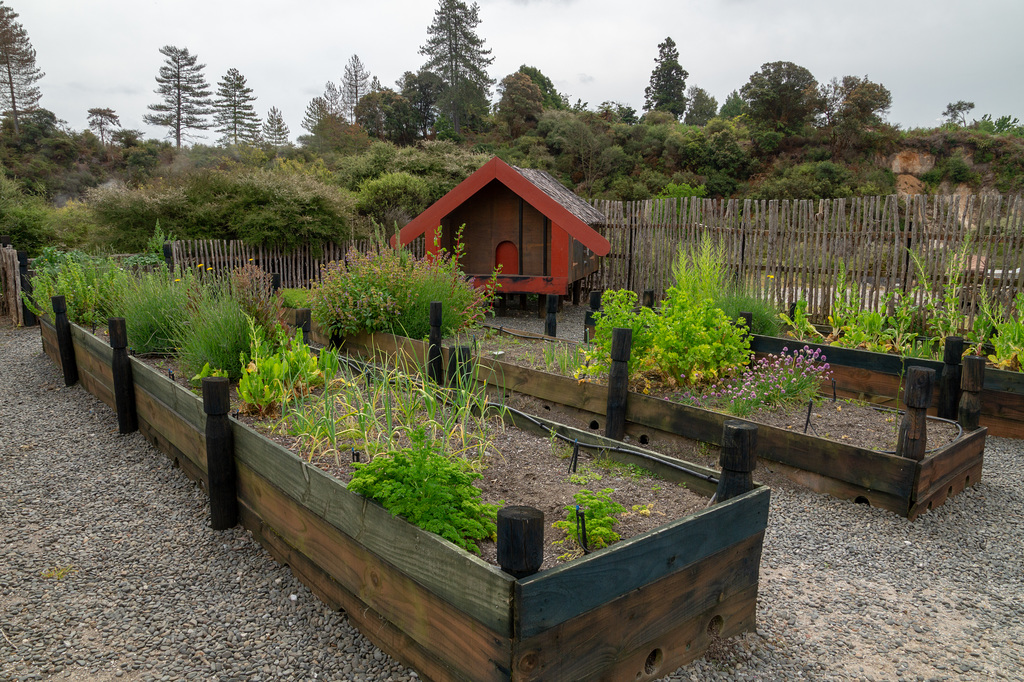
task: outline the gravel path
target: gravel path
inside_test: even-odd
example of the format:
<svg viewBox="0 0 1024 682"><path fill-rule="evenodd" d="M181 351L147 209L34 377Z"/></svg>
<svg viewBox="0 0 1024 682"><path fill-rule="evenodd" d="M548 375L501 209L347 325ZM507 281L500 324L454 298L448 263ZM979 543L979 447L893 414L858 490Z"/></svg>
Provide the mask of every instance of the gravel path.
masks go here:
<svg viewBox="0 0 1024 682"><path fill-rule="evenodd" d="M383 654L352 628L343 614L330 611L240 529L217 533L207 528L208 507L203 492L138 435L118 436L115 414L78 386L65 388L58 369L41 353L38 329L16 329L0 325L0 680L410 680L416 675ZM783 482L775 485L762 565L757 631L715 646L705 657L667 676L667 680L942 680L1024 679L1024 495L1021 491L1024 446L1014 440L988 439L984 477L978 485L912 524L894 514L828 498ZM579 312L568 306L567 320Z"/></svg>

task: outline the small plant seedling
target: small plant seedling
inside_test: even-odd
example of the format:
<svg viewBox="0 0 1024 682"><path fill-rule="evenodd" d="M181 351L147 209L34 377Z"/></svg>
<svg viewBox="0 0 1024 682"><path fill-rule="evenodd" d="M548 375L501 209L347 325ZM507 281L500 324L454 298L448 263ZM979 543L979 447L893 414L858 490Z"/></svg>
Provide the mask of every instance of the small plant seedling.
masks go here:
<svg viewBox="0 0 1024 682"><path fill-rule="evenodd" d="M590 490L582 489L574 495L575 504L566 505L567 514L566 519L555 522L552 527L563 531L567 537L552 544L562 544L570 540L581 552L580 540L577 536L577 505L582 513L585 523L586 533L586 544L589 549L605 547L621 538L611 527L619 520L614 516L626 511L625 507L611 499L612 488L606 488L595 494ZM579 555L577 551L571 551L559 558L564 559Z"/></svg>
<svg viewBox="0 0 1024 682"><path fill-rule="evenodd" d="M599 473L591 466L586 465L581 467L577 473L570 474L568 478L569 482L575 485L587 485L593 482L602 480L603 476Z"/></svg>
<svg viewBox="0 0 1024 682"><path fill-rule="evenodd" d="M41 577L49 579L51 578L60 581L72 573L77 572L76 568L69 564L70 565L57 566L52 567L41 573Z"/></svg>

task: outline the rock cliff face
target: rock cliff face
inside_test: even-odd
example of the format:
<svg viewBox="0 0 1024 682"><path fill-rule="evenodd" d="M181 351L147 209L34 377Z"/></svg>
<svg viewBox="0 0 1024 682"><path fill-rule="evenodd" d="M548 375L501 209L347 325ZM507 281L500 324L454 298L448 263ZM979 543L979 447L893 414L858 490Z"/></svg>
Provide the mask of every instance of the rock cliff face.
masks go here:
<svg viewBox="0 0 1024 682"><path fill-rule="evenodd" d="M927 194L925 185L922 181L910 174L901 174L896 176L896 191L899 196L910 195Z"/></svg>
<svg viewBox="0 0 1024 682"><path fill-rule="evenodd" d="M931 170L935 165L935 157L929 153L911 150L904 150L892 156L889 163L891 171L898 176L905 175L918 176Z"/></svg>

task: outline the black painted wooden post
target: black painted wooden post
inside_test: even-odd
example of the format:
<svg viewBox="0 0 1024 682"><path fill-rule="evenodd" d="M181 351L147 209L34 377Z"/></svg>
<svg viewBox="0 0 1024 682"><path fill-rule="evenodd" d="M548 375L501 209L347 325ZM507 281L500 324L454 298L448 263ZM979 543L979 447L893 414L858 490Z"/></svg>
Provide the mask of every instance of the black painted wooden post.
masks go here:
<svg viewBox="0 0 1024 682"><path fill-rule="evenodd" d="M427 362L428 377L436 384L443 385L445 381L441 345L442 303L435 301L430 303L429 317L430 328L428 340L428 357Z"/></svg>
<svg viewBox="0 0 1024 682"><path fill-rule="evenodd" d="M654 308L654 297L655 293L653 289L648 289L643 291L642 296L642 307L650 308Z"/></svg>
<svg viewBox="0 0 1024 682"><path fill-rule="evenodd" d="M560 300L560 296L556 294L548 294L546 297L546 308L545 331L545 335L554 337L557 336L557 311Z"/></svg>
<svg viewBox="0 0 1024 682"><path fill-rule="evenodd" d="M12 243L10 235L2 235L0 238L0 247L10 247Z"/></svg>
<svg viewBox="0 0 1024 682"><path fill-rule="evenodd" d="M19 265L19 277L23 294L31 296L33 289L31 280L28 273L28 254L24 251L17 251L17 257ZM37 319L35 315L22 300L20 303L22 307L23 325L27 327L37 325Z"/></svg>
<svg viewBox="0 0 1024 682"><path fill-rule="evenodd" d="M611 363L608 388L606 437L621 441L624 436L626 403L628 394L628 362L630 357L632 330L625 328L617 328L612 331Z"/></svg>
<svg viewBox="0 0 1024 682"><path fill-rule="evenodd" d="M507 506L497 512L497 559L502 570L519 579L536 573L543 562L544 532L544 515L542 511L528 506Z"/></svg>
<svg viewBox="0 0 1024 682"><path fill-rule="evenodd" d="M51 301L54 314L54 323L60 359L66 386L70 386L78 382L78 374L76 358L74 353L72 333L68 318L65 295L51 297Z"/></svg>
<svg viewBox="0 0 1024 682"><path fill-rule="evenodd" d="M138 429L135 394L132 367L127 351L127 339L125 318L113 317L108 319L108 332L111 347L113 351L112 358L112 371L114 394L120 434L132 433Z"/></svg>
<svg viewBox="0 0 1024 682"><path fill-rule="evenodd" d="M797 307L797 302L792 302L789 306L788 315L790 319L795 320L796 313Z"/></svg>
<svg viewBox="0 0 1024 682"><path fill-rule="evenodd" d="M229 380L225 377L204 377L202 381L203 407L207 417L205 433L211 516L211 527L215 530L223 530L233 527L237 522L237 505L236 476L233 449L233 436L228 415L230 407Z"/></svg>
<svg viewBox="0 0 1024 682"><path fill-rule="evenodd" d="M281 273L271 273L271 290L275 293L281 289Z"/></svg>
<svg viewBox="0 0 1024 682"><path fill-rule="evenodd" d="M920 461L925 458L927 450L927 409L931 404L935 373L935 369L912 366L907 369L905 390L903 395L906 410L899 428L895 455Z"/></svg>
<svg viewBox="0 0 1024 682"><path fill-rule="evenodd" d="M964 347L964 340L960 337L947 337L944 346L944 364L939 381L939 392L937 408L937 415L942 418L956 420L957 416L960 397L961 371L961 363Z"/></svg>
<svg viewBox="0 0 1024 682"><path fill-rule="evenodd" d="M594 313L599 311L601 303L602 292L598 291L591 291L589 295L589 310L585 312L584 323L584 342L588 343L593 340L596 330L596 325L594 317Z"/></svg>
<svg viewBox="0 0 1024 682"><path fill-rule="evenodd" d="M746 336L753 336L752 328L753 316L752 312L739 312L739 318L744 322L745 326Z"/></svg>
<svg viewBox="0 0 1024 682"><path fill-rule="evenodd" d="M165 263L169 271L173 273L174 269L173 247L171 242L164 242L162 246L162 250Z"/></svg>
<svg viewBox="0 0 1024 682"><path fill-rule="evenodd" d="M297 308L295 314L295 327L302 331L303 340L308 344L311 332L311 309L305 308Z"/></svg>
<svg viewBox="0 0 1024 682"><path fill-rule="evenodd" d="M756 467L757 435L757 425L734 419L724 421L722 445L719 464L722 469L714 499L720 503L749 491L754 488L753 473Z"/></svg>
<svg viewBox="0 0 1024 682"><path fill-rule="evenodd" d="M961 383L961 395L958 412L958 422L965 431L973 431L978 429L980 425L981 406L981 392L984 384L985 364L985 358L980 356L967 356L963 360Z"/></svg>
<svg viewBox="0 0 1024 682"><path fill-rule="evenodd" d="M447 378L449 386L457 388L468 388L472 380L473 367L472 350L470 346L458 346L450 349L449 354L447 372Z"/></svg>
<svg viewBox="0 0 1024 682"><path fill-rule="evenodd" d="M589 305L590 309L595 311L600 309L601 305L602 291L591 291L589 295Z"/></svg>

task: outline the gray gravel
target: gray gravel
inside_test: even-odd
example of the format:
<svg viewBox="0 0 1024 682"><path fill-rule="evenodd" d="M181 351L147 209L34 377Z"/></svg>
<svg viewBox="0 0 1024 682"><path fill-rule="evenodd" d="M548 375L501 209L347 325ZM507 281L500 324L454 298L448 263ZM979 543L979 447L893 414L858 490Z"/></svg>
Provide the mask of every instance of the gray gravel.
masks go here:
<svg viewBox="0 0 1024 682"><path fill-rule="evenodd" d="M354 630L343 614L328 609L240 529L217 533L207 528L208 507L203 492L139 435L119 437L114 413L78 386L65 388L58 370L41 352L38 329L0 329L0 680L410 680L416 674L391 660ZM776 479L762 565L757 631L717 645L705 657L667 676L668 680L961 680L1024 679L1024 496L1021 491L1024 449L1016 440L989 438L981 483L913 523L883 511L818 495ZM567 307L559 319L568 334L582 319L582 308ZM526 316L514 321L526 329Z"/></svg>

